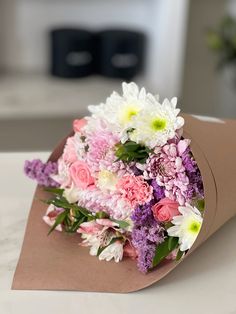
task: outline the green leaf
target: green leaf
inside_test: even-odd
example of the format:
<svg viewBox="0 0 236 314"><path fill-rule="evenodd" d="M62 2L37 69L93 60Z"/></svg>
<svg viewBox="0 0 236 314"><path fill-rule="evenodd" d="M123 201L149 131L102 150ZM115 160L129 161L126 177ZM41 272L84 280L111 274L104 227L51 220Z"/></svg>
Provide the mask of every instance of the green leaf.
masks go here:
<svg viewBox="0 0 236 314"><path fill-rule="evenodd" d="M56 188L52 188L49 187L44 189L47 193L48 192L61 196L63 195L64 189Z"/></svg>
<svg viewBox="0 0 236 314"><path fill-rule="evenodd" d="M68 232L73 233L74 233L78 230L80 226L86 219L87 218L83 217L79 220L74 222L69 229Z"/></svg>
<svg viewBox="0 0 236 314"><path fill-rule="evenodd" d="M69 210L66 210L64 211L58 215L56 219L54 224L53 225L50 229L48 233L48 235L59 225L64 221L69 213Z"/></svg>
<svg viewBox="0 0 236 314"><path fill-rule="evenodd" d="M153 260L153 267L157 266L160 262L170 254L178 245L178 238L174 237L167 237L162 243L157 245L155 253Z"/></svg>
<svg viewBox="0 0 236 314"><path fill-rule="evenodd" d="M74 206L73 205L63 201L59 199L51 199L53 200L48 200L49 205L50 204L54 204L53 205L59 208L70 209Z"/></svg>
<svg viewBox="0 0 236 314"><path fill-rule="evenodd" d="M182 251L179 249L176 257L176 261L178 261L182 258L185 253L186 252Z"/></svg>
<svg viewBox="0 0 236 314"><path fill-rule="evenodd" d="M94 218L99 219L109 218L109 216L106 212L102 211L100 211L96 213Z"/></svg>
<svg viewBox="0 0 236 314"><path fill-rule="evenodd" d="M140 161L145 162L149 155L149 154L151 151L150 149L144 146L132 141L128 141L124 143L125 144L120 143L116 145L116 149L115 154L118 159L116 160L121 160L125 162L138 161Z"/></svg>
<svg viewBox="0 0 236 314"><path fill-rule="evenodd" d="M164 222L164 227L166 230L173 226L173 225L169 220L168 222Z"/></svg>
<svg viewBox="0 0 236 314"><path fill-rule="evenodd" d="M91 213L85 208L75 205L73 206L78 209L81 213L82 214L87 217L91 216Z"/></svg>
<svg viewBox="0 0 236 314"><path fill-rule="evenodd" d="M118 224L120 228L125 229L131 225L126 221L118 220L110 218L110 220Z"/></svg>
<svg viewBox="0 0 236 314"><path fill-rule="evenodd" d="M205 208L205 200L203 199L201 199L197 201L197 207L199 210L199 211L203 212Z"/></svg>
<svg viewBox="0 0 236 314"><path fill-rule="evenodd" d="M177 238L175 237L169 237L168 242L168 250L171 251L172 251L172 246L175 246L175 242Z"/></svg>
<svg viewBox="0 0 236 314"><path fill-rule="evenodd" d="M52 204L57 207L66 209L70 209L77 210L82 214L87 217L91 216L91 213L85 208L78 206L79 205L69 203L64 197L60 197L62 198L57 198L52 200L48 200L47 202L48 204Z"/></svg>

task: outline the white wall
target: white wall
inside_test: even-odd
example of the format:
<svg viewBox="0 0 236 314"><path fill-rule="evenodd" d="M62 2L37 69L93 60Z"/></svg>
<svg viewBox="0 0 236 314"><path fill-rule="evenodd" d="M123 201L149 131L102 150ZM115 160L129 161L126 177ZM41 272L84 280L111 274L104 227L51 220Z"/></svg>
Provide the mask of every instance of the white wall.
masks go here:
<svg viewBox="0 0 236 314"><path fill-rule="evenodd" d="M161 95L169 96L178 95L181 87L182 69L186 27L186 20L189 0L88 0L0 0L5 3L6 10L9 17L5 22L4 27L7 32L4 42L4 63L9 70L16 71L46 72L48 67L48 30L52 28L65 25L78 26L94 29L101 29L107 27L128 27L142 30L147 33L149 40L149 49L146 75L145 76L145 82L151 89L159 91Z"/></svg>
<svg viewBox="0 0 236 314"><path fill-rule="evenodd" d="M228 75L236 73L234 68L231 73L227 72L216 70L217 57L208 47L206 41L206 31L210 28L215 29L219 24L222 18L228 13L232 14L236 16L236 0L192 0L189 12L189 20L187 40L186 55L182 97L183 109L186 112L204 115L223 117L236 118L236 90L232 79Z"/></svg>
<svg viewBox="0 0 236 314"><path fill-rule="evenodd" d="M227 12L236 17L236 0L228 0L227 3Z"/></svg>

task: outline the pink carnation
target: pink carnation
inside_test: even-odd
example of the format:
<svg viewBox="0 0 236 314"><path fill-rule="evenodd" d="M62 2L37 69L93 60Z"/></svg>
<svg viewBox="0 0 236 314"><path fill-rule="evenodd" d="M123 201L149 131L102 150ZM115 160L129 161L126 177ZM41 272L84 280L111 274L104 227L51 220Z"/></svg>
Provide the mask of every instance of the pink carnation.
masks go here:
<svg viewBox="0 0 236 314"><path fill-rule="evenodd" d="M137 206L138 205L142 205L148 202L152 199L152 194L153 190L152 186L148 185L148 183L144 180L142 176L126 175L120 179L117 184L117 188L125 200L128 201L133 208Z"/></svg>

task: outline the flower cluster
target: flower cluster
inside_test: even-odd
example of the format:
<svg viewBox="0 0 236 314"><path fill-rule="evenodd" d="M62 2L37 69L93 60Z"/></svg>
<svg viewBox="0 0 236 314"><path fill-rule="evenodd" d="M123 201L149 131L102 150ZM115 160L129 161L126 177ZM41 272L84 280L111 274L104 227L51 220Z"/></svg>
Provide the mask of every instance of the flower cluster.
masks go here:
<svg viewBox="0 0 236 314"><path fill-rule="evenodd" d="M43 219L50 227L49 233L55 229L72 233L77 232L82 238L81 245L90 247L90 254L96 256L101 260L118 262L127 257L136 260L139 270L145 273L166 259L181 258L192 246L200 230L203 217L204 192L201 174L190 148L190 140L182 137L184 120L179 114L180 110L176 108L178 99L160 101L158 96L153 96L143 88L140 91L135 83L123 83L123 96L115 92L102 104L95 106L89 106L90 116L73 121L74 135L68 138L61 156L56 163L50 162L44 164L38 160L31 162L27 161L25 165L25 173L31 178L36 180L54 194L54 198L47 201L49 205Z"/></svg>

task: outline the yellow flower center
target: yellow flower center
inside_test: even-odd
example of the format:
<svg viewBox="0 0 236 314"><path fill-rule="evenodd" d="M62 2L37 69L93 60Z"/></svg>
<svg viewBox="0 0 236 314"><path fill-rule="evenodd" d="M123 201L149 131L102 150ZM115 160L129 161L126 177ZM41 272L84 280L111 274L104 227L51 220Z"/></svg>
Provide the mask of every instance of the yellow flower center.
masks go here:
<svg viewBox="0 0 236 314"><path fill-rule="evenodd" d="M189 226L188 228L189 232L193 233L194 234L198 234L198 231L199 233L201 227L201 223L197 221L192 221Z"/></svg>
<svg viewBox="0 0 236 314"><path fill-rule="evenodd" d="M156 132L159 131L161 131L165 129L166 128L166 124L167 124L166 120L161 118L156 118L152 120L151 123L151 129Z"/></svg>
<svg viewBox="0 0 236 314"><path fill-rule="evenodd" d="M125 107L122 111L120 115L120 120L122 124L126 124L130 122L133 117L139 113L140 109L139 107L133 104L129 104L131 105L126 105Z"/></svg>

